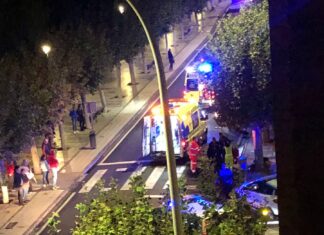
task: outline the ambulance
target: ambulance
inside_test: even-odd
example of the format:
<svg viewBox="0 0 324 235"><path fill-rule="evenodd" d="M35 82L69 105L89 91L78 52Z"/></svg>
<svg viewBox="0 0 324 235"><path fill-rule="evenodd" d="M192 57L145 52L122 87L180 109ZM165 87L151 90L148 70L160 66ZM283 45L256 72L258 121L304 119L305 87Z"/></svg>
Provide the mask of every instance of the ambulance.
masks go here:
<svg viewBox="0 0 324 235"><path fill-rule="evenodd" d="M184 99L169 99L169 107L173 144L175 157L185 159L188 157L187 150L189 142L192 138L197 137L199 138L199 143L203 144L207 142L207 130L206 119L201 114L197 103L193 102L189 102ZM165 160L165 156L166 146L164 129L162 111L160 106L156 106L151 109L150 114L144 117L143 129L142 148L143 157L149 157L153 160Z"/></svg>
<svg viewBox="0 0 324 235"><path fill-rule="evenodd" d="M201 108L207 108L213 105L215 101L215 92L213 88L211 79L209 79L209 73L211 73L212 69L208 63L202 63L198 62L193 65L186 68L186 73L184 87L185 87L184 94L185 99L191 102L197 102Z"/></svg>

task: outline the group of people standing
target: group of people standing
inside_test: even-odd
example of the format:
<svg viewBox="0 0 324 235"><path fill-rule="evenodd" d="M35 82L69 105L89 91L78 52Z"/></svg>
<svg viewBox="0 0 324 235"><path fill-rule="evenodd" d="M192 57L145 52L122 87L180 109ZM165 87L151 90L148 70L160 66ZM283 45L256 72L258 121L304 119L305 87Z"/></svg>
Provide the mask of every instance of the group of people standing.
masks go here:
<svg viewBox="0 0 324 235"><path fill-rule="evenodd" d="M207 152L207 157L211 160L211 164L214 164L214 168L218 175L219 176L216 184L220 184L222 189L221 194L223 197L228 198L233 186L233 173L232 169L233 165L238 163L239 154L239 150L235 144L231 144L231 141L227 137L220 133L218 142L215 137L209 144Z"/></svg>
<svg viewBox="0 0 324 235"><path fill-rule="evenodd" d="M18 200L20 205L22 205L28 201L27 196L28 192L32 190L32 182L33 180L36 184L38 182L37 181L30 167L29 161L25 159L22 163L21 165L18 165L16 161L11 160L7 161L6 166L6 172L8 179L8 185L9 191L12 191L12 189L16 189L18 193Z"/></svg>
<svg viewBox="0 0 324 235"><path fill-rule="evenodd" d="M83 112L82 106L79 104L77 109L74 108L76 107L73 107L69 114L70 118L71 118L72 124L73 133L76 134L77 132L77 122L79 122L80 131L83 131L85 128L85 118Z"/></svg>
<svg viewBox="0 0 324 235"><path fill-rule="evenodd" d="M57 189L58 169L59 163L56 157L55 151L54 150L51 145L51 143L48 138L48 137L45 136L42 146L42 155L40 159L40 168L42 172L43 188L47 188L50 184L49 179L49 173L52 172L52 187L54 190Z"/></svg>
<svg viewBox="0 0 324 235"><path fill-rule="evenodd" d="M231 141L225 136L224 136L221 132L219 136L219 140L218 142L214 136L209 144L207 152L207 155L210 160L212 160L212 164L214 164L215 170L218 174L222 166L222 164L227 164L225 165L231 168L234 164L236 164L238 160L239 154L238 148L234 145L236 144L231 144Z"/></svg>

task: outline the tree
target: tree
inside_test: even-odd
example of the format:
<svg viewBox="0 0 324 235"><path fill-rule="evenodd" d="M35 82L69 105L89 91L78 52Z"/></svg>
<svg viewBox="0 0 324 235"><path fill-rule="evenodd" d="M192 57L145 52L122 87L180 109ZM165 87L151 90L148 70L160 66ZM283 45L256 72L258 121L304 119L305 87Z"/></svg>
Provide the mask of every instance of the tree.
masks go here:
<svg viewBox="0 0 324 235"><path fill-rule="evenodd" d="M110 184L111 190L102 192L103 182L98 184L96 193L90 196L94 197L83 203L79 203L76 207L79 212L76 223L76 227L73 229L72 234L96 234L100 233L105 234L146 235L160 235L173 234L172 215L168 206L163 206L160 208L154 208L150 203L150 199L145 197L146 193L143 179L139 176L132 178L130 185L133 193L125 199L116 187L116 183L113 179ZM198 234L200 221L200 218L192 214L183 214L184 228L185 234L191 235Z"/></svg>
<svg viewBox="0 0 324 235"><path fill-rule="evenodd" d="M263 2L244 10L242 10L238 16L225 18L219 22L217 33L208 46L212 54L220 60L221 69L216 78L215 85L217 94L216 98L219 104L220 114L219 122L224 125L237 129L250 127L254 130L256 143L255 154L258 167L262 164L263 157L261 129L266 125L271 122L271 106L270 75L270 53L268 15L268 5L266 1Z"/></svg>
<svg viewBox="0 0 324 235"><path fill-rule="evenodd" d="M197 14L201 12L206 5L207 4L207 0L183 0L183 9L185 14L189 16L190 16L192 12L195 14L195 18L197 25L198 23L198 18Z"/></svg>
<svg viewBox="0 0 324 235"><path fill-rule="evenodd" d="M216 210L215 206L208 208L205 214L205 219L207 224L206 228L207 234L220 235L226 234L255 235L261 235L265 233L267 226L267 216L263 216L260 211L254 211L250 205L247 202L245 198L237 199L232 195L231 199L225 202L221 210Z"/></svg>
<svg viewBox="0 0 324 235"><path fill-rule="evenodd" d="M31 52L22 48L21 51L22 52L4 56L0 61L0 70L1 108L2 110L0 118L1 128L0 130L2 139L1 143L2 147L11 149L16 153L31 146L33 137L42 134L42 128L51 117L51 113L55 108L57 100L59 100L59 95L56 91L56 87L60 85L57 80L53 77L48 76L47 59L43 53L39 52Z"/></svg>

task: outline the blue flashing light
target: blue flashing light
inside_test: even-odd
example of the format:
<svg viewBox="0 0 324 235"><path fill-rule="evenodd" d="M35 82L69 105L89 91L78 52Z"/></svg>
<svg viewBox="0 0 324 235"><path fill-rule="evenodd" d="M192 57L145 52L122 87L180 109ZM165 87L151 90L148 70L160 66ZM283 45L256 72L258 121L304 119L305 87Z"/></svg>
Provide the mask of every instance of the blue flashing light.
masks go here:
<svg viewBox="0 0 324 235"><path fill-rule="evenodd" d="M212 72L213 69L212 64L208 63L209 62L205 62L201 64L198 66L198 71L201 72L207 73Z"/></svg>

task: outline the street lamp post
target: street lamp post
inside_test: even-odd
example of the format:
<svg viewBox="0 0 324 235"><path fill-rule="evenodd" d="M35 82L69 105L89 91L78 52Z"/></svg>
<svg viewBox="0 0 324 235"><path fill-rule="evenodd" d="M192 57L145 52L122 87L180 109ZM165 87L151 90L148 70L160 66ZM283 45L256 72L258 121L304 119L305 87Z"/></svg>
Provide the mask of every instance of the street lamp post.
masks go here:
<svg viewBox="0 0 324 235"><path fill-rule="evenodd" d="M155 40L152 40L152 37L143 20L136 8L130 0L125 0L132 9L138 18L144 30L149 43L150 47L157 70L156 70L162 110L164 125L166 141L166 155L168 175L170 183L170 194L172 205L173 229L175 235L182 235L183 233L180 210L180 198L176 172L176 161L175 161L173 144L171 126L168 103L167 87L161 54ZM119 10L122 14L125 9L121 6L119 6Z"/></svg>

